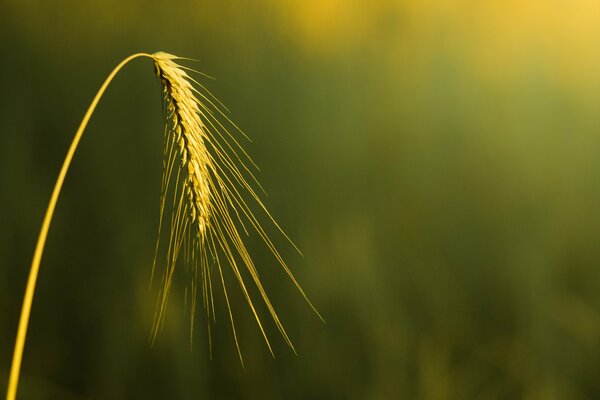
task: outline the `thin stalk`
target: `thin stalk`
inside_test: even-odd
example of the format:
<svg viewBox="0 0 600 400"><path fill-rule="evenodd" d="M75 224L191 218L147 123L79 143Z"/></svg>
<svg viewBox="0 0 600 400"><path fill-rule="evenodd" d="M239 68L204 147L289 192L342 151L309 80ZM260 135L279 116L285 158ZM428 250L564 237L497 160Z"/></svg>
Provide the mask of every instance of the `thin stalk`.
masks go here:
<svg viewBox="0 0 600 400"><path fill-rule="evenodd" d="M100 99L108 86L114 77L125 64L134 59L140 57L146 57L153 58L152 55L145 53L138 53L128 57L115 67L103 84L92 101L76 133L63 163L48 205L40 232L38 238L30 270L23 302L13 355L6 398L8 400L15 400L18 385L20 370L32 303L33 299L41 260L48 232L57 201L66 175L74 154L85 129Z"/></svg>

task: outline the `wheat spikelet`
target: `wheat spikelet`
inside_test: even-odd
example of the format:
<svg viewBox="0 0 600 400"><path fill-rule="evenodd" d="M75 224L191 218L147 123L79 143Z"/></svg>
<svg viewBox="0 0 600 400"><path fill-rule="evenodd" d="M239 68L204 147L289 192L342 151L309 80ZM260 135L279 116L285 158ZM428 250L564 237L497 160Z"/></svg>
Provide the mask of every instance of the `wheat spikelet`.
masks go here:
<svg viewBox="0 0 600 400"><path fill-rule="evenodd" d="M234 338L240 359L243 363L231 308L223 274L223 266L229 266L234 274L266 342L272 353L272 349L241 270L245 268L250 276L278 329L289 346L294 348L260 280L255 266L245 246L237 226L246 231L246 226L251 226L258 234L306 299L306 296L272 242L242 197L242 191L248 192L280 231L279 227L270 215L257 194L244 176L248 176L258 184L245 162L253 162L220 120L224 118L233 127L237 128L219 108L220 103L199 83L186 72L187 68L177 64L178 57L160 52L153 54L155 68L162 85L166 121L165 134L165 150L161 196L159 235L163 222L166 200L172 196L173 206L170 219L170 232L166 259L152 337L155 338L164 316L177 260L182 257L190 269L192 278L185 297L191 297L191 330L193 325L198 276L200 281L203 305L206 312L209 344L211 324L214 320L213 281L213 266L216 268L228 309Z"/></svg>

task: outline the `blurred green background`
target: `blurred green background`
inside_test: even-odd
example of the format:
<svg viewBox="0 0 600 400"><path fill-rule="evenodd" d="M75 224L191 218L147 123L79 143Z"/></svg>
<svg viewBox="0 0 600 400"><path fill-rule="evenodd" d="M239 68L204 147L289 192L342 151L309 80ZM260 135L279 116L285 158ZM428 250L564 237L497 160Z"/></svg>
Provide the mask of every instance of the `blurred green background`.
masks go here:
<svg viewBox="0 0 600 400"><path fill-rule="evenodd" d="M68 175L49 235L35 298L22 371L20 394L24 399L496 399L591 399L600 397L600 211L600 6L594 0L412 1L275 0L253 1L5 1L0 2L1 85L0 116L0 390L4 391L27 273L43 213L70 140L95 92L110 70L124 57L135 52L160 50L200 60L192 65L218 79L203 81L231 109L233 118L254 141L245 146L261 168L259 179L269 194L267 206L305 254L302 258L278 236L276 241L303 286L327 322L322 325L256 238L248 240L264 281L300 355L296 356L287 348L271 322L267 323L276 356L273 360L233 281L229 280L245 367L240 366L221 299L211 361L200 314L191 352L181 291L173 291L165 328L154 347L148 345L156 293L148 289L158 217L162 147L162 122L159 86L148 60L133 61L113 82L92 119Z"/></svg>

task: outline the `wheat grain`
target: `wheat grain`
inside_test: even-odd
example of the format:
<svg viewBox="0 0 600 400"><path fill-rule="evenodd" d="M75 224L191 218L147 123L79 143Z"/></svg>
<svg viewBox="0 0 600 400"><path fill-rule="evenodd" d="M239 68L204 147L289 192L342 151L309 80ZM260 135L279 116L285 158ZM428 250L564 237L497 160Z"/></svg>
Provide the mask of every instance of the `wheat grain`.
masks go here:
<svg viewBox="0 0 600 400"><path fill-rule="evenodd" d="M223 272L223 265L231 268L267 344L272 353L272 348L241 270L246 269L283 338L293 350L293 345L260 280L257 270L240 234L238 226L247 233L246 226L252 226L306 299L306 296L278 251L243 198L242 192L246 191L277 227L281 230L245 177L257 182L246 163L253 163L247 154L220 120L225 119L226 123L238 129L220 108L217 100L180 65L176 61L178 57L161 52L153 54L156 70L162 85L166 116L165 143L165 155L161 196L161 226L169 187L172 187L174 205L170 220L170 231L166 262L152 337L155 338L163 319L177 261L183 251L186 263L191 265L192 278L190 282L192 329L194 315L196 292L196 278L200 275L203 304L206 311L208 335L210 339L211 320L214 321L213 280L212 267L216 267L228 309L234 338L240 359L243 363ZM177 157L180 161L179 167L175 167Z"/></svg>

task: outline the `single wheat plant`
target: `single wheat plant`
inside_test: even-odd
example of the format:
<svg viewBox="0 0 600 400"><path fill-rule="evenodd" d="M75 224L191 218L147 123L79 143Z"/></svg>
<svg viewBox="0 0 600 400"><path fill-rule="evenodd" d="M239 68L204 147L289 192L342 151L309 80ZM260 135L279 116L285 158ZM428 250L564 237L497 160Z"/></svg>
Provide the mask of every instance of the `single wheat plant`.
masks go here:
<svg viewBox="0 0 600 400"><path fill-rule="evenodd" d="M250 198L276 228L295 246L268 212L254 186L261 188L252 172L256 167L235 136L233 130L243 134L228 117L226 108L201 84L190 75L194 70L178 63L182 58L162 52L152 54L138 53L127 57L111 72L95 96L84 117L68 150L48 205L36 246L25 293L14 351L7 393L7 400L15 400L31 307L41 259L52 216L67 172L75 151L92 114L104 92L117 73L131 60L143 57L153 59L155 71L161 84L165 121L163 170L158 233L151 276L161 269L161 283L151 335L151 342L155 340L163 321L176 267L181 264L191 277L185 289L185 297L190 306L190 330L193 330L197 296L201 296L206 315L206 323L210 349L211 327L215 320L214 294L219 285L226 303L233 337L242 365L243 360L236 332L230 300L225 282L224 270L230 270L235 277L271 353L272 347L249 290L249 284L254 285L286 343L295 351L293 345L260 280L257 269L244 243L243 237L253 230L262 240L313 310L318 314L245 199ZM161 245L161 233L162 229L168 229L166 245Z"/></svg>

